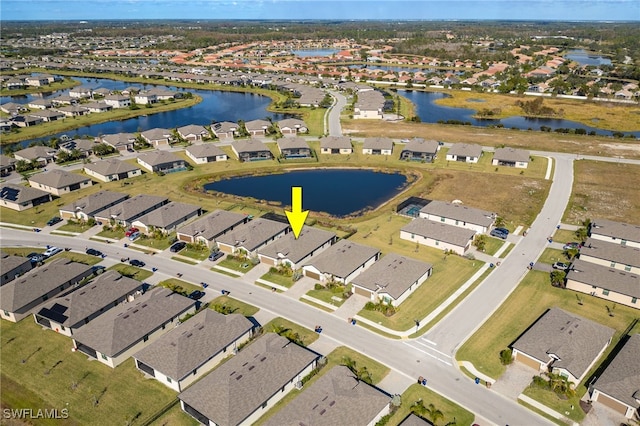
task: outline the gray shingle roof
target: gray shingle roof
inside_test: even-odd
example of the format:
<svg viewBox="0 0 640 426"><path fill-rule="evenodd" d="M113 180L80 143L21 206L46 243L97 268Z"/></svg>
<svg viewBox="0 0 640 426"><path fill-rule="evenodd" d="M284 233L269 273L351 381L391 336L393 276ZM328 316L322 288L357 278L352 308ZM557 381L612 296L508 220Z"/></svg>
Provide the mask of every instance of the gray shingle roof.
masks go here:
<svg viewBox="0 0 640 426"><path fill-rule="evenodd" d="M209 134L208 132L203 126L190 124L191 125L188 125L177 128L177 132L182 136L185 137L191 134L198 135L208 136Z"/></svg>
<svg viewBox="0 0 640 426"><path fill-rule="evenodd" d="M25 257L12 255L7 254L3 252L0 252L0 270L2 274L8 273L26 264L31 264L30 259ZM13 279L13 277L10 278Z"/></svg>
<svg viewBox="0 0 640 426"><path fill-rule="evenodd" d="M15 158L9 157L5 155L1 154L0 155L0 167L8 167L14 165L17 161Z"/></svg>
<svg viewBox="0 0 640 426"><path fill-rule="evenodd" d="M268 129L271 125L272 124L268 121L264 120L257 119L259 120L254 120L245 122L245 127L247 131L258 130L264 130Z"/></svg>
<svg viewBox="0 0 640 426"><path fill-rule="evenodd" d="M433 424L424 419L423 419L412 413L412 414L408 415L399 425L400 426L433 426Z"/></svg>
<svg viewBox="0 0 640 426"><path fill-rule="evenodd" d="M363 149L388 150L393 150L393 142L390 138L384 137L369 137L364 139L363 145Z"/></svg>
<svg viewBox="0 0 640 426"><path fill-rule="evenodd" d="M383 293L387 293L395 299L397 299L411 287L417 280L428 272L432 268L431 264L402 256L394 253L390 253L380 259L368 269L361 274L352 281L355 284L368 289L374 292Z"/></svg>
<svg viewBox="0 0 640 426"><path fill-rule="evenodd" d="M119 133L115 134L106 135L102 136L102 141L111 145L115 147L124 146L134 143L136 139L135 135L131 133Z"/></svg>
<svg viewBox="0 0 640 426"><path fill-rule="evenodd" d="M55 154L56 154L57 150L52 148L38 145L38 146L29 147L15 152L13 156L24 158L30 161L39 159L40 158L47 158L52 159Z"/></svg>
<svg viewBox="0 0 640 426"><path fill-rule="evenodd" d="M300 137L287 137L278 139L277 144L281 152L284 149L310 149L309 145L304 138Z"/></svg>
<svg viewBox="0 0 640 426"><path fill-rule="evenodd" d="M166 139L172 139L172 133L170 130L163 128L154 128L141 132L141 136L150 141Z"/></svg>
<svg viewBox="0 0 640 426"><path fill-rule="evenodd" d="M118 271L110 270L100 275L89 283L64 296L58 297L48 302L38 311L38 315L48 318L65 326L72 327L103 308L107 308L115 301L134 292L142 287L142 282L121 275Z"/></svg>
<svg viewBox="0 0 640 426"><path fill-rule="evenodd" d="M185 203L175 202L171 202L156 209L151 212L140 217L136 220L146 225L161 228L169 227L178 221L188 216L192 216L202 208L199 206Z"/></svg>
<svg viewBox="0 0 640 426"><path fill-rule="evenodd" d="M241 314L222 315L210 309L205 309L199 313L132 356L167 376L177 381L181 380L226 348L252 328L253 324Z"/></svg>
<svg viewBox="0 0 640 426"><path fill-rule="evenodd" d="M56 169L48 172L36 174L29 177L29 182L34 182L43 185L58 189L64 188L76 184L87 182L91 180L90 178L77 174L68 172L63 170Z"/></svg>
<svg viewBox="0 0 640 426"><path fill-rule="evenodd" d="M591 220L591 233L629 241L640 242L640 225L630 224L603 219L598 219Z"/></svg>
<svg viewBox="0 0 640 426"><path fill-rule="evenodd" d="M235 140L232 144L235 150L238 154L245 153L251 153L262 152L266 151L270 152L269 148L263 142L258 139L250 138L246 139Z"/></svg>
<svg viewBox="0 0 640 426"><path fill-rule="evenodd" d="M127 162L123 161L113 158L110 159L107 159L93 163L85 165L84 168L98 174L105 176L114 175L112 174L128 173L135 170L141 169Z"/></svg>
<svg viewBox="0 0 640 426"><path fill-rule="evenodd" d="M76 212L81 211L89 216L93 216L96 213L104 209L105 207L114 203L126 200L130 196L127 194L104 190L98 192L82 198L60 208L61 211Z"/></svg>
<svg viewBox="0 0 640 426"><path fill-rule="evenodd" d="M170 163L181 162L186 162L182 158L175 154L171 152L165 151L151 151L138 155L138 160L142 161L151 166L156 166Z"/></svg>
<svg viewBox="0 0 640 426"><path fill-rule="evenodd" d="M172 318L183 314L194 306L195 301L183 296L168 289L158 287L152 289L136 299L132 302L118 305L79 329L74 335L75 340L113 358L114 357L161 326Z"/></svg>
<svg viewBox="0 0 640 426"><path fill-rule="evenodd" d="M629 339L624 346L596 381L593 387L601 392L611 396L638 410L640 406L640 365L640 334L634 334Z"/></svg>
<svg viewBox="0 0 640 426"><path fill-rule="evenodd" d="M375 248L358 244L348 240L343 239L327 249L311 260L307 265L311 265L323 273L327 273L340 278L345 278L374 256L378 255L380 251Z"/></svg>
<svg viewBox="0 0 640 426"><path fill-rule="evenodd" d="M224 151L217 146L211 143L203 143L205 144L191 145L185 150L192 155L197 158L210 157L214 157L223 155L227 155Z"/></svg>
<svg viewBox="0 0 640 426"><path fill-rule="evenodd" d="M572 264L571 270L567 273L567 280L572 280L589 285L598 287L640 299L640 276L632 273L616 269L577 259Z"/></svg>
<svg viewBox="0 0 640 426"><path fill-rule="evenodd" d="M471 157L479 157L482 153L482 147L476 144L456 143L451 147L447 153L447 155L451 155Z"/></svg>
<svg viewBox="0 0 640 426"><path fill-rule="evenodd" d="M462 204L433 200L421 209L420 213L430 214L431 215L453 219L468 223L485 226L490 226L493 222L495 217L495 213L467 206Z"/></svg>
<svg viewBox="0 0 640 426"><path fill-rule="evenodd" d="M306 127L306 125L304 121L299 119L293 118L287 118L289 119L284 119L277 122L278 127L282 129L283 128L297 128Z"/></svg>
<svg viewBox="0 0 640 426"><path fill-rule="evenodd" d="M378 389L361 381L345 366L336 366L327 372L268 420L263 426L290 426L309 425L318 426L361 425L370 424L375 418L390 402L391 397Z"/></svg>
<svg viewBox="0 0 640 426"><path fill-rule="evenodd" d="M9 312L14 312L36 300L65 283L75 278L88 276L92 273L92 269L89 265L73 262L65 258L60 258L53 261L31 271L15 280L0 287L0 308Z"/></svg>
<svg viewBox="0 0 640 426"><path fill-rule="evenodd" d="M212 130L216 133L226 133L239 130L238 129L238 124L234 122L217 122L219 123L214 123L212 126Z"/></svg>
<svg viewBox="0 0 640 426"><path fill-rule="evenodd" d="M425 140L422 138L413 138L404 147L403 151L408 151L422 153L436 154L438 150L438 141L434 140Z"/></svg>
<svg viewBox="0 0 640 426"><path fill-rule="evenodd" d="M159 196L152 196L144 194L140 194L132 198L130 198L120 203L98 213L95 215L104 218L116 218L123 221L129 221L134 220L143 214L147 210L158 204L165 204L169 200L165 197Z"/></svg>
<svg viewBox="0 0 640 426"><path fill-rule="evenodd" d="M565 368L575 377L581 377L605 345L612 337L615 330L597 323L569 313L558 308L552 307L541 317L513 344L513 348L546 363L550 362L551 354L561 358L553 362L552 367Z"/></svg>
<svg viewBox="0 0 640 426"><path fill-rule="evenodd" d="M321 149L352 149L350 138L347 136L326 136L321 138L320 139L320 143Z"/></svg>
<svg viewBox="0 0 640 426"><path fill-rule="evenodd" d="M262 218L258 218L239 226L227 233L218 237L217 241L226 244L247 249L248 251L252 251L275 236L287 229L290 225Z"/></svg>
<svg viewBox="0 0 640 426"><path fill-rule="evenodd" d="M636 267L640 267L640 248L607 242L592 238L588 238L580 249L580 254L589 256L605 260Z"/></svg>
<svg viewBox="0 0 640 426"><path fill-rule="evenodd" d="M528 163L530 158L530 154L528 150L517 149L508 147L503 148L499 148L495 150L493 158L500 161L515 162L519 162Z"/></svg>
<svg viewBox="0 0 640 426"><path fill-rule="evenodd" d="M76 149L82 153L86 153L93 150L97 144L94 140L86 139L74 139L66 142L60 143L60 148L64 150L71 151Z"/></svg>
<svg viewBox="0 0 640 426"><path fill-rule="evenodd" d="M290 342L285 338L273 333L267 333L246 347L235 356L178 395L181 400L221 426L234 426L239 424L256 410L266 401L317 359L318 355L302 347Z"/></svg>
<svg viewBox="0 0 640 426"><path fill-rule="evenodd" d="M3 183L0 189L0 199L10 202L20 204L35 200L45 196L51 197L49 193L38 189L9 183Z"/></svg>
<svg viewBox="0 0 640 426"><path fill-rule="evenodd" d="M416 218L400 229L407 232L463 247L466 246L475 235L475 231L469 229L421 218Z"/></svg>
<svg viewBox="0 0 640 426"><path fill-rule="evenodd" d="M210 241L217 237L221 234L225 232L230 228L239 224L246 220L247 216L243 214L230 212L222 210L216 210L211 213L197 220L178 229L176 232L195 237L200 236Z"/></svg>
<svg viewBox="0 0 640 426"><path fill-rule="evenodd" d="M288 259L295 263L301 260L330 240L336 238L336 234L333 232L310 227L311 226L304 226L301 231L297 240L292 232L259 250L258 253L272 258L278 258L280 257Z"/></svg>

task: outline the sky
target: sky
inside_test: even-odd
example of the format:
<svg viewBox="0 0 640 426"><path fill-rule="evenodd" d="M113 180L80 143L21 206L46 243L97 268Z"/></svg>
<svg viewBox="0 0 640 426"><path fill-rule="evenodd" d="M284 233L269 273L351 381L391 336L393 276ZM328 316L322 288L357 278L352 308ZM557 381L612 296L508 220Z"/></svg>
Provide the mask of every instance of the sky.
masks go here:
<svg viewBox="0 0 640 426"><path fill-rule="evenodd" d="M135 19L274 19L291 20L308 19L357 20L368 19L403 20L542 20L571 21L640 21L640 0L400 0L349 0L345 1L333 0L0 0L0 20L84 20Z"/></svg>

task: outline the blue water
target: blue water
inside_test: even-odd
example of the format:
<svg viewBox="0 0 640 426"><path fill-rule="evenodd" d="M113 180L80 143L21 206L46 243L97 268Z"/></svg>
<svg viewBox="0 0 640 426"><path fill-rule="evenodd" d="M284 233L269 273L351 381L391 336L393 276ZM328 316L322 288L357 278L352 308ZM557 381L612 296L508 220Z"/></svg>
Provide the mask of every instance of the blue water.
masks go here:
<svg viewBox="0 0 640 426"><path fill-rule="evenodd" d="M601 56L588 54L585 50L579 49L574 50L570 50L565 56L565 58L578 62L581 65L590 65L594 66L605 65L611 65L612 63L610 59Z"/></svg>
<svg viewBox="0 0 640 426"><path fill-rule="evenodd" d="M330 56L339 51L334 49L303 49L299 50L293 50L292 53L297 56L302 57L311 57L326 56Z"/></svg>
<svg viewBox="0 0 640 426"><path fill-rule="evenodd" d="M440 92L431 92L398 90L398 93L410 100L415 106L416 113L423 123L436 123L440 121L456 120L470 123L474 126L486 127L495 126L501 124L506 128L516 128L522 130L540 130L543 125L553 130L561 128L578 129L584 129L588 132L594 131L598 135L612 136L613 132L595 127L589 126L569 120L561 119L552 119L530 118L519 116L515 116L498 120L480 120L472 117L476 112L476 110L467 108L459 108L436 105L435 101L449 96L448 94ZM640 139L640 131L635 132L622 132L625 134L631 134Z"/></svg>
<svg viewBox="0 0 640 426"><path fill-rule="evenodd" d="M354 69L363 69L388 71L399 72L407 72L412 73L421 72L426 74L437 73L439 72L443 74L446 72L443 70L438 71L438 70L431 68L402 67L400 66L373 65L367 64L366 66L359 64L349 65L349 68Z"/></svg>
<svg viewBox="0 0 640 426"><path fill-rule="evenodd" d="M339 217L346 216L367 209L373 209L396 195L403 189L407 182L406 176L399 174L391 174L359 169L323 169L321 170L311 170L293 171L282 174L259 176L237 177L206 184L203 188L224 193L264 200L281 202L282 206L291 206L291 186L299 186L303 187L303 209L318 212L325 212L331 215Z"/></svg>
<svg viewBox="0 0 640 426"><path fill-rule="evenodd" d="M32 141L43 140L48 141L51 137L65 134L71 137L78 136L94 136L124 132L134 133L158 127L170 129L190 124L208 125L216 121L230 121L263 119L269 117L275 121L291 116L267 111L267 107L271 103L271 99L265 96L249 93L187 89L164 86L148 85L105 79L83 78L73 77L81 82L82 86L97 88L103 87L112 90L122 90L127 87L148 88L157 87L177 91L188 91L202 97L202 102L191 107L119 121L115 121L87 126L47 136L43 138L21 142L21 146L28 146ZM25 97L2 97L1 103L10 102L27 103L38 96L30 95ZM45 99L60 94L56 93L43 96ZM69 93L67 89L59 93ZM153 108L148 111L153 112Z"/></svg>

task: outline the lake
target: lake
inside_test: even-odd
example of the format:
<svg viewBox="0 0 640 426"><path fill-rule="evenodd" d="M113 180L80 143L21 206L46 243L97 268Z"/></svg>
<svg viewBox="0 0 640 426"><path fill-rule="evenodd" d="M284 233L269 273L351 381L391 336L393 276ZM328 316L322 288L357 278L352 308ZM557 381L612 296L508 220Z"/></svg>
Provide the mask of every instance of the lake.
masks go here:
<svg viewBox="0 0 640 426"><path fill-rule="evenodd" d="M581 65L590 65L594 66L605 65L610 65L612 64L611 60L598 55L590 54L586 51L581 49L576 49L572 50L569 50L565 57L567 59L577 62Z"/></svg>
<svg viewBox="0 0 640 426"><path fill-rule="evenodd" d="M203 185L206 190L212 190L228 194L264 200L279 202L284 206L291 205L291 186L299 186L303 187L303 210L309 210L317 212L324 212L337 217L341 217L375 208L400 193L405 187L407 183L407 176L397 173L385 173L362 169L322 169L318 170L301 170L269 175L236 177Z"/></svg>
<svg viewBox="0 0 640 426"><path fill-rule="evenodd" d="M496 126L500 124L507 128L516 128L522 130L539 130L544 126L553 130L565 128L572 129L583 129L589 132L594 132L599 135L611 136L614 132L586 125L574 121L562 119L530 118L519 116L515 116L497 120L480 120L473 117L477 110L469 108L460 108L437 105L434 101L450 96L441 92L428 92L420 91L398 90L398 93L410 100L415 106L415 112L422 122L429 123L437 123L441 121L455 120L463 122L469 122L472 126L487 127ZM638 138L640 137L640 131L634 132L621 132L626 135L631 134ZM478 106L482 103L472 102Z"/></svg>
<svg viewBox="0 0 640 426"><path fill-rule="evenodd" d="M338 52L340 50L330 49L301 49L299 50L291 50L293 54L300 57L311 57L330 56Z"/></svg>

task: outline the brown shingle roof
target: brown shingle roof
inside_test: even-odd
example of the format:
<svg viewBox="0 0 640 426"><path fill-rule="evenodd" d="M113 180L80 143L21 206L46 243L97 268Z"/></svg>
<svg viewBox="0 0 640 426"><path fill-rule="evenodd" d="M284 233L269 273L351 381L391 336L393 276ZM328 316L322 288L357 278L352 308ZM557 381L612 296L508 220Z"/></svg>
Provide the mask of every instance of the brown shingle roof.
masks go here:
<svg viewBox="0 0 640 426"><path fill-rule="evenodd" d="M632 335L595 383L593 387L603 393L611 396L638 410L640 406L640 334Z"/></svg>

